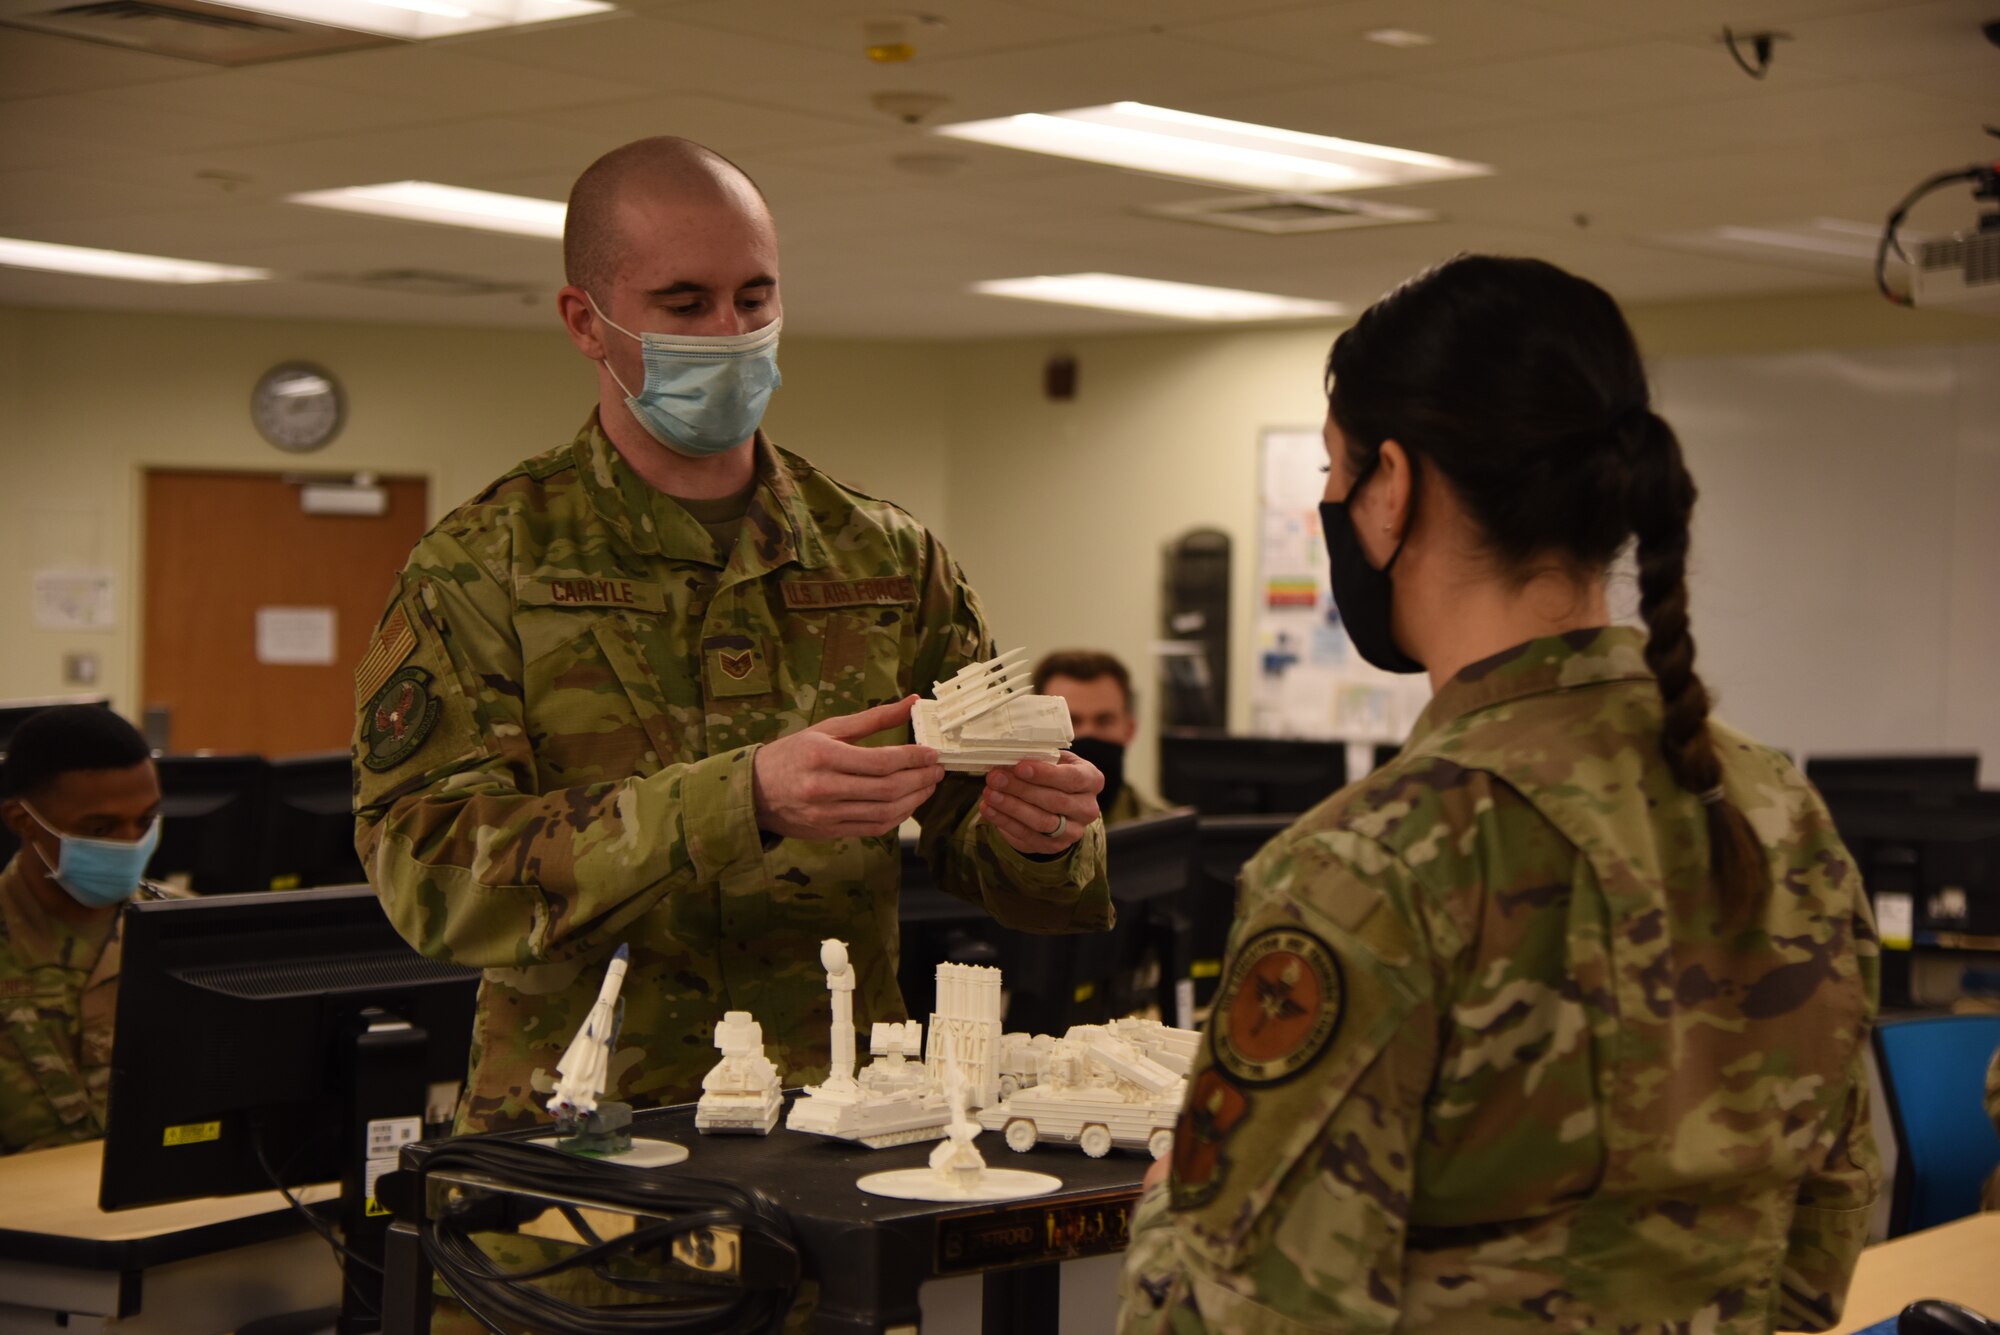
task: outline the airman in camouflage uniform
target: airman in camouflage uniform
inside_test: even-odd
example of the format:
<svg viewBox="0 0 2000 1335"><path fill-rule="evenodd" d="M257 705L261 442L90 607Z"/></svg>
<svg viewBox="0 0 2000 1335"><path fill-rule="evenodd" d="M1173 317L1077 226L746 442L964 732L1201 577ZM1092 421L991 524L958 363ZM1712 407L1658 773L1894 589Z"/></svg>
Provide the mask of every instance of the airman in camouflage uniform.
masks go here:
<svg viewBox="0 0 2000 1335"><path fill-rule="evenodd" d="M1704 884L1699 802L1658 764L1662 706L1636 632L1620 627L1539 639L1466 668L1440 689L1397 760L1328 800L1264 849L1243 872L1238 920L1165 1181L1142 1198L1124 1274L1123 1332L1482 1331L1557 1330L1750 1332L1829 1326L1839 1315L1878 1179L1863 1063L1876 999L1877 943L1857 873L1817 796L1782 756L1714 724L1726 798L1748 817L1769 857L1770 894L1735 918L1671 887Z"/></svg>
<svg viewBox="0 0 2000 1335"><path fill-rule="evenodd" d="M759 435L756 495L727 563L695 519L635 476L593 421L569 444L526 462L439 524L418 544L403 573L359 685L357 846L397 928L425 954L486 969L461 1130L496 1129L540 1120L557 1059L596 997L604 960L623 942L631 947L625 1018L609 1088L640 1107L693 1099L713 1058L712 1029L728 1009L754 1012L788 1084L819 1079L828 1063L830 1012L817 950L826 936L848 939L857 974L856 1026L905 1018L896 978L899 853L895 834L829 841L772 840L759 833L750 790L755 748L808 726L893 702L993 653L976 598L938 542L899 508L849 490ZM948 778L918 814L940 886L986 906L1003 924L1031 931L1101 930L1111 919L1100 830L1058 861L1032 861L998 837L977 812L979 780Z"/></svg>
<svg viewBox="0 0 2000 1335"><path fill-rule="evenodd" d="M937 882L1024 931L1102 930L1111 919L1095 771L1075 760L951 778L908 735L909 700L994 651L977 599L937 540L900 508L844 487L759 431L782 316L775 230L757 189L733 164L688 141L660 138L613 150L579 177L568 210L561 312L573 343L597 365L598 405L572 442L527 461L439 523L414 549L356 678L357 847L394 924L423 953L485 970L461 1130L505 1129L543 1120L557 1060L594 1000L606 958L629 945L623 1029L609 1068L609 1094L643 1108L697 1098L716 1024L729 1009L755 1013L788 1084L820 1079L829 1061L830 1011L818 954L823 938L846 939L857 974L856 1025L905 1017L897 983L899 823L914 812Z"/></svg>
<svg viewBox="0 0 2000 1335"><path fill-rule="evenodd" d="M104 1136L121 948L122 904L83 901L57 881L52 869L63 864L62 835L129 841L153 825L161 799L158 778L142 737L124 720L97 706L59 706L33 714L17 731L1 791L0 816L24 844L0 872L0 1154L51 1147ZM135 897L151 899L180 893L139 881ZM140 853L124 886L130 895L145 854Z"/></svg>

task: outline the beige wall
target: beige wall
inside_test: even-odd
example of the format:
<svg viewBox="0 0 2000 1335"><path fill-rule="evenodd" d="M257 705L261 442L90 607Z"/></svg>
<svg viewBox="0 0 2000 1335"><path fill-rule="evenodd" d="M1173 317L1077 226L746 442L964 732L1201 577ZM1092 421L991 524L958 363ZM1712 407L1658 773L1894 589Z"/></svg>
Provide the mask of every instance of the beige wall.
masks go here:
<svg viewBox="0 0 2000 1335"><path fill-rule="evenodd" d="M1257 441L1264 427L1313 426L1323 419L1322 369L1337 324L1253 331L1238 330L1059 340L1011 340L958 346L951 358L956 437L950 481L952 547L975 582L1004 644L1096 644L1122 656L1142 683L1152 683L1151 645L1158 637L1160 548L1194 525L1219 527L1233 536L1232 727L1248 728L1254 653L1251 628L1258 548ZM1900 310L1869 294L1839 294L1655 306L1631 312L1650 361L1766 355L1804 350L1908 348L1944 367L1954 359L1953 346L2000 343L2000 320ZM1057 350L1077 357L1079 392L1073 403L1053 404L1041 395L1040 367ZM1138 776L1153 773L1152 718L1147 717L1129 767ZM1906 689L1894 683L1830 673L1850 694ZM1790 718L1773 721L1787 746L1826 745L1793 733ZM1938 492L1939 523L1950 522L1943 478L1920 479ZM1856 711L1843 699L1826 716L1845 724ZM2000 571L1995 573L1990 600L2000 607ZM1799 551L1791 561L1812 563L1818 554ZM1942 745L1910 737L1903 745Z"/></svg>
<svg viewBox="0 0 2000 1335"><path fill-rule="evenodd" d="M60 672L65 652L96 653L104 692L128 715L138 716L138 599L143 469L157 466L395 472L429 477L435 517L520 460L569 438L589 409L594 388L588 368L559 333L316 322L290 322L0 308L0 647L0 700L66 692ZM920 354L893 346L786 341L786 383L769 422L775 435L857 486L890 497L942 527L945 502L944 401ZM332 445L307 457L286 456L263 442L248 420L250 387L267 367L290 358L319 362L340 377L349 397L348 423ZM117 625L103 632L39 630L32 624L31 571L49 565L109 569L118 579Z"/></svg>
<svg viewBox="0 0 2000 1335"><path fill-rule="evenodd" d="M1162 543L1193 525L1221 526L1236 539L1233 720L1247 724L1251 588L1255 574L1256 438L1262 427L1314 424L1323 413L1319 374L1335 325L924 345L787 339L770 425L775 436L857 487L899 502L937 528L966 568L1004 645L1096 644L1122 655L1150 685ZM157 465L284 469L293 462L262 443L247 421L248 389L262 369L290 357L320 361L341 376L352 400L348 429L307 467L426 473L437 510L458 502L515 461L569 436L589 403L588 370L557 333L0 309L0 699L58 692L64 650L98 651L106 688L122 709L137 714L136 571L140 470ZM1658 306L1633 312L1649 357L1691 358L1831 348L1938 347L2000 341L2000 322L1896 310L1869 296L1850 294ZM118 628L105 634L36 631L29 620L29 570L61 562L106 566L121 578ZM1079 395L1056 404L1042 397L1041 366L1057 350L1079 359ZM1151 773L1152 746L1142 740L1133 772Z"/></svg>

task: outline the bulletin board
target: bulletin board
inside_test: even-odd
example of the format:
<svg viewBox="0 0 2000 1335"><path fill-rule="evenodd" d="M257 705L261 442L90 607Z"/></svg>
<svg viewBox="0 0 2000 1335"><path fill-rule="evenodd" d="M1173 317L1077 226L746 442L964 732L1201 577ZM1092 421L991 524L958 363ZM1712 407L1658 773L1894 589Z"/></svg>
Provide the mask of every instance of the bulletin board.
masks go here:
<svg viewBox="0 0 2000 1335"><path fill-rule="evenodd" d="M1361 660L1345 630L1332 596L1318 509L1325 487L1326 456L1319 427L1266 429L1260 439L1260 536L1253 632L1256 655L1252 697L1252 731L1257 735L1401 743L1430 697L1428 678L1385 673Z"/></svg>

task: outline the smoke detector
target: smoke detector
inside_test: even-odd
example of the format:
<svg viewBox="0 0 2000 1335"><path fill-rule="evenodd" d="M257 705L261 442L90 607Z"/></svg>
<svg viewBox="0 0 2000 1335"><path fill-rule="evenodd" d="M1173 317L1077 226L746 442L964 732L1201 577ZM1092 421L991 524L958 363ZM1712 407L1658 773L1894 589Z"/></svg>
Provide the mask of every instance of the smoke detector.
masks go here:
<svg viewBox="0 0 2000 1335"><path fill-rule="evenodd" d="M1215 196L1187 202L1141 207L1138 212L1150 216L1272 235L1286 235L1439 221L1435 211L1332 195L1283 192L1279 193Z"/></svg>
<svg viewBox="0 0 2000 1335"><path fill-rule="evenodd" d="M924 92L898 91L884 91L872 95L870 102L876 110L897 120L906 125L917 125L949 104L950 99L946 95Z"/></svg>

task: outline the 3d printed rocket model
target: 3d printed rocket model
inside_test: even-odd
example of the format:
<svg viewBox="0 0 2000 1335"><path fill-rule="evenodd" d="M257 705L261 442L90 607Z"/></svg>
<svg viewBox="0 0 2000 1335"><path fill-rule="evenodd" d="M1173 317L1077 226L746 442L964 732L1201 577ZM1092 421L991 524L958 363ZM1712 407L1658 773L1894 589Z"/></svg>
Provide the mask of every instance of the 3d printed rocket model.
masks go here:
<svg viewBox="0 0 2000 1335"><path fill-rule="evenodd" d="M599 1156L619 1153L631 1147L630 1125L632 1109L623 1102L598 1103L605 1091L610 1061L624 1013L618 996L629 964L629 947L621 945L609 964L598 997L573 1040L557 1063L558 1080L547 1108L566 1138L557 1142L557 1147L571 1153Z"/></svg>

